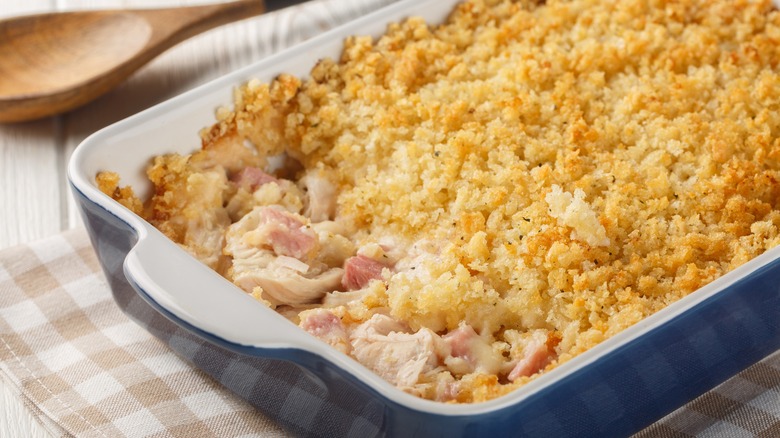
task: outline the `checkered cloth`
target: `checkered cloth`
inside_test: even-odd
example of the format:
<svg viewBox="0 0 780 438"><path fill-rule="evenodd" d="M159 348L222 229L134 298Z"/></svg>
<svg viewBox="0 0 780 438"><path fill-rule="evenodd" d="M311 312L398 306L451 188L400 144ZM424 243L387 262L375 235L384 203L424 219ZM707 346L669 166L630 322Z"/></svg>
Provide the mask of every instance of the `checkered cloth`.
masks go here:
<svg viewBox="0 0 780 438"><path fill-rule="evenodd" d="M287 431L296 435L312 434L301 423L328 429L330 436L371 436L379 430L372 421L381 421L381 415L353 415L351 424L326 424L328 414L351 409L317 392L322 390L287 367L275 367L259 370L228 356L208 357L211 368L243 367L242 372L262 373L259 379L273 387L263 411L271 413L273 420L221 386L231 382L219 383L172 352L166 345L148 332L155 331L169 343L189 343L193 355L218 354L211 347L184 333L160 316L141 316L142 328L122 313L111 295L84 231L78 229L34 243L0 251L0 375L16 389L37 418L55 434L92 437L141 436L283 436ZM639 433L638 438L687 436L718 437L780 436L780 351ZM369 406L359 401L358 411ZM305 409L316 399L315 409ZM134 306L132 300L120 306Z"/></svg>
<svg viewBox="0 0 780 438"><path fill-rule="evenodd" d="M114 302L84 230L59 235L33 244L0 251L0 369L6 382L15 387L36 416L55 434L91 437L134 436L239 436L249 434L284 436L283 430L273 421L174 354L169 348L123 314Z"/></svg>
<svg viewBox="0 0 780 438"><path fill-rule="evenodd" d="M283 430L272 421L177 356L164 344L126 317L115 304L85 233L78 231L56 236L37 243L0 251L0 370L6 382L16 388L35 415L56 435L98 436L238 436L250 433L283 436Z"/></svg>

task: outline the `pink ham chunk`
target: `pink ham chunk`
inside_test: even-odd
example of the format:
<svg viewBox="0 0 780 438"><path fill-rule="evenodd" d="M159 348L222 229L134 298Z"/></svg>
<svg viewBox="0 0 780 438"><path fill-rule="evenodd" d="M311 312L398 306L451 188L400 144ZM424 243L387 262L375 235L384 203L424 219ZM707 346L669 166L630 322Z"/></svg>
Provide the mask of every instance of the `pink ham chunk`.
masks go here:
<svg viewBox="0 0 780 438"><path fill-rule="evenodd" d="M456 400L459 394L460 390L460 382L446 382L442 384L439 384L436 393L436 401L446 402Z"/></svg>
<svg viewBox="0 0 780 438"><path fill-rule="evenodd" d="M555 352L548 347L546 335L545 337L536 337L529 342L523 349L523 355L508 375L508 380L514 381L522 377L530 376L542 370L555 359Z"/></svg>
<svg viewBox="0 0 780 438"><path fill-rule="evenodd" d="M260 207L260 225L265 233L269 244L277 255L289 256L302 260L316 248L318 242L316 234L310 229L305 227L304 223L292 214L283 210L270 207Z"/></svg>
<svg viewBox="0 0 780 438"><path fill-rule="evenodd" d="M349 290L356 290L364 288L372 279L381 279L382 270L388 266L378 261L362 255L357 255L346 260L344 265L345 273L344 277L342 281L343 286Z"/></svg>
<svg viewBox="0 0 780 438"><path fill-rule="evenodd" d="M349 352L350 345L347 333L341 319L328 310L322 309L316 309L302 313L300 325L304 330L345 354Z"/></svg>
<svg viewBox="0 0 780 438"><path fill-rule="evenodd" d="M471 326L465 325L459 326L459 328L448 333L442 337L446 343L450 346L452 356L462 358L472 362L474 358L471 351L471 343L480 336L475 332Z"/></svg>
<svg viewBox="0 0 780 438"><path fill-rule="evenodd" d="M233 282L247 292L257 293L272 306L285 305L297 306L310 304L319 300L327 293L339 289L344 275L343 269L339 267L331 268L317 261L320 244L318 234L309 226L304 223L304 218L274 206L258 206L227 229L224 254L233 258L229 273Z"/></svg>
<svg viewBox="0 0 780 438"><path fill-rule="evenodd" d="M235 183L251 192L255 191L259 187L265 184L273 182L278 182L278 179L258 168L254 167L246 167L231 178Z"/></svg>
<svg viewBox="0 0 780 438"><path fill-rule="evenodd" d="M489 342L484 338L475 332L473 328L466 324L462 324L461 326L441 337L449 348L449 357L445 358L445 363L451 371L457 374L463 374L477 372L492 374L496 374L501 368L503 364L503 359L500 353L494 350Z"/></svg>

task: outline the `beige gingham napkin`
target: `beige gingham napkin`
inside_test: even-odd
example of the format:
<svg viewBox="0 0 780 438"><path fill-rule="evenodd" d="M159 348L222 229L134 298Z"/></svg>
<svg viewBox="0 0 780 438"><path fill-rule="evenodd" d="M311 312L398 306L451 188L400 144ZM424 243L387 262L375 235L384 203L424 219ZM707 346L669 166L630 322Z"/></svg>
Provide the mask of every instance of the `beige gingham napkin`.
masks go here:
<svg viewBox="0 0 780 438"><path fill-rule="evenodd" d="M126 317L115 304L84 230L54 236L36 243L0 251L0 370L6 382L16 388L35 416L55 434L91 437L140 436L158 437L237 436L253 435L283 436L284 432L270 419L224 389L209 377L180 359L161 342Z"/></svg>
<svg viewBox="0 0 780 438"><path fill-rule="evenodd" d="M222 387L204 373L180 359L161 342L126 317L115 304L84 230L76 230L34 243L0 251L0 373L7 383L14 387L38 419L56 434L92 437L233 436L282 436L285 432L270 419ZM704 437L780 437L780 351L676 411L637 435L641 437L699 436Z"/></svg>

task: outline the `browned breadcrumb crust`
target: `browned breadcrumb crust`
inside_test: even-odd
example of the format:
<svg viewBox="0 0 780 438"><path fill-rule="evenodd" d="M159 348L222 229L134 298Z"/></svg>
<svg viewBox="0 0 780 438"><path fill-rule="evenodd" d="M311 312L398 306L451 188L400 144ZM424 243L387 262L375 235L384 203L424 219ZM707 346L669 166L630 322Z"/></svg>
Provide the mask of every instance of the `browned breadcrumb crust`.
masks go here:
<svg viewBox="0 0 780 438"><path fill-rule="evenodd" d="M143 204L135 195L131 187L119 187L120 176L112 172L100 172L95 179L98 187L102 192L107 194L124 206L136 214L143 215Z"/></svg>
<svg viewBox="0 0 780 438"><path fill-rule="evenodd" d="M188 160L209 161L202 156L220 148L242 152L233 169L285 151L307 168L318 167L331 171L340 190L337 218L355 226L358 241L374 235L397 235L411 242L424 238L441 242L441 255L427 277L394 277L361 305L346 310L355 321L365 320L373 308L383 308L415 329L423 326L439 332L456 328L462 320L501 342L506 331L550 330L559 359L547 369L566 361L778 244L779 235L780 105L780 17L768 0L681 0L658 2L642 0L503 1L473 0L459 5L444 25L430 27L417 17L389 27L386 35L375 41L367 37L348 38L340 61L321 60L305 81L284 74L268 85L254 80L237 90L235 109L219 111L219 123L203 133L204 149ZM147 217L177 242L184 242L173 218L189 199L170 178L191 174L185 159L160 158L149 172L158 189ZM527 377L510 384L494 376L464 375L458 401L479 401L497 397L527 382ZM104 174L100 188L138 212L138 202ZM245 152L245 139L256 145L258 154Z"/></svg>

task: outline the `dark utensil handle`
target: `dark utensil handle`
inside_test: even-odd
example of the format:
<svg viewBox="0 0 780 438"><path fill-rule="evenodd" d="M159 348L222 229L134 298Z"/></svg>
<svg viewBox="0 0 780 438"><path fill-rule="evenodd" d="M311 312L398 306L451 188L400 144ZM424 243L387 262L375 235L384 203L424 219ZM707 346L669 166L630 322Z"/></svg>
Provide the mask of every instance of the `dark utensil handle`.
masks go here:
<svg viewBox="0 0 780 438"><path fill-rule="evenodd" d="M270 12L278 10L305 2L307 0L266 0L265 3L266 8L266 12Z"/></svg>

